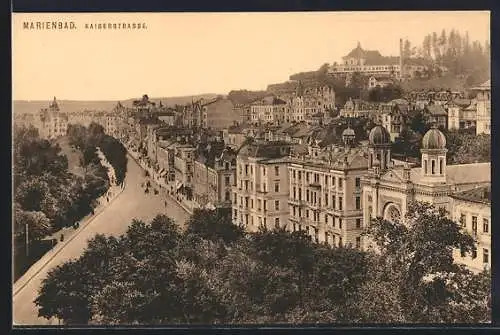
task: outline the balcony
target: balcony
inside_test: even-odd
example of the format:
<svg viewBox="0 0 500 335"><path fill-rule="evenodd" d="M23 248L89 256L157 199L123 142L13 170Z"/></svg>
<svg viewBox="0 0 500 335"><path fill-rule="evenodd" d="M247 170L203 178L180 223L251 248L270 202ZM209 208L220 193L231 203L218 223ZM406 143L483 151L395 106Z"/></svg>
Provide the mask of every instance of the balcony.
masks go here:
<svg viewBox="0 0 500 335"><path fill-rule="evenodd" d="M318 182L311 182L310 184L309 182L309 187L317 189L321 189L322 185Z"/></svg>
<svg viewBox="0 0 500 335"><path fill-rule="evenodd" d="M309 206L308 205L308 203L304 200L293 199L289 199L288 202L289 204L298 206L303 207Z"/></svg>

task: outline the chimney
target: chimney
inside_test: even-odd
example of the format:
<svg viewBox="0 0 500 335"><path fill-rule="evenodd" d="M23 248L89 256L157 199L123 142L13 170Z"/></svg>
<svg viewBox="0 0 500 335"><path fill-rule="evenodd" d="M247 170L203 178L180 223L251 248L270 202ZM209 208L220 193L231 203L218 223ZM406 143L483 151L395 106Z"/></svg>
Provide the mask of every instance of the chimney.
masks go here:
<svg viewBox="0 0 500 335"><path fill-rule="evenodd" d="M400 63L399 61L400 69L400 80L402 81L404 77L403 72L403 40L404 39L400 38Z"/></svg>

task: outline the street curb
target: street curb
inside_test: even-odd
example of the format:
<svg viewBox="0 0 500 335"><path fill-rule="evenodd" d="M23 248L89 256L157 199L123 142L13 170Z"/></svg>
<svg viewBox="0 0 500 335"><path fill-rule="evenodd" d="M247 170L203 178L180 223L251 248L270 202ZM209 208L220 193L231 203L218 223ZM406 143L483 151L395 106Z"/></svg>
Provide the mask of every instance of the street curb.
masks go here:
<svg viewBox="0 0 500 335"><path fill-rule="evenodd" d="M57 250L55 252L51 257L49 257L39 269L27 279L25 283L21 284L21 286L13 289L13 293L12 297L14 298L24 287L28 285L33 278L43 269L44 269L46 265L58 255L67 245L70 242L86 229L91 222L96 218L119 197L125 189L126 185L125 181L123 181L124 187L120 189L118 193L114 196L106 206L102 207L100 211L89 218L87 222L82 226L80 230L75 233L74 235L64 242L61 247ZM15 282L12 286L15 287ZM19 278L20 279L23 277Z"/></svg>

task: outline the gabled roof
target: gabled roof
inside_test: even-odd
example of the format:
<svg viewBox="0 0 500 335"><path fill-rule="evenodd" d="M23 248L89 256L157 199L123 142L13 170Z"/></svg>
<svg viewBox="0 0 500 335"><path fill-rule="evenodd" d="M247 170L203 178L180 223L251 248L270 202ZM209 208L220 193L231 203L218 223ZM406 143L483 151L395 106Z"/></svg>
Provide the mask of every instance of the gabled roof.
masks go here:
<svg viewBox="0 0 500 335"><path fill-rule="evenodd" d="M433 105L427 105L425 108L431 115L436 116L446 116L447 114L443 107L441 105L435 104L431 104Z"/></svg>
<svg viewBox="0 0 500 335"><path fill-rule="evenodd" d="M344 55L343 59L350 58L358 58L370 59L382 57L382 56L379 51L375 51L367 50L362 49L359 43L358 44L356 48L355 48L345 56Z"/></svg>

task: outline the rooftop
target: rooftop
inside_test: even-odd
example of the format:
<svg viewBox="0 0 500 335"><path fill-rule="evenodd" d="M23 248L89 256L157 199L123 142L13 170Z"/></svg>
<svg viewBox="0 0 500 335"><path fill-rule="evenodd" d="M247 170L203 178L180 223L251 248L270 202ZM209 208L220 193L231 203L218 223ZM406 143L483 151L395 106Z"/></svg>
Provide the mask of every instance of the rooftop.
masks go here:
<svg viewBox="0 0 500 335"><path fill-rule="evenodd" d="M446 178L447 184L453 185L468 184L491 182L491 163L477 163L467 164L447 165L446 168ZM410 179L413 183L418 184L422 182L422 175L421 166L416 168L412 168L410 174Z"/></svg>
<svg viewBox="0 0 500 335"><path fill-rule="evenodd" d="M479 187L473 189L455 193L451 197L456 199L461 200L484 204L491 205L491 185Z"/></svg>

